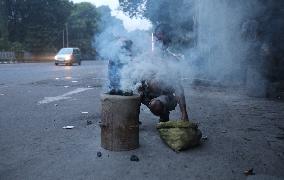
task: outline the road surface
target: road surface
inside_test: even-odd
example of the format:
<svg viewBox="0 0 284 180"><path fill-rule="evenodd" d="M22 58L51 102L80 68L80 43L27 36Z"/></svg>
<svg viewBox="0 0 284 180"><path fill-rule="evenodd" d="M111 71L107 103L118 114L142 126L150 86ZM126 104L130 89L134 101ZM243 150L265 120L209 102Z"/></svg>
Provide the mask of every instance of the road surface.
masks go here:
<svg viewBox="0 0 284 180"><path fill-rule="evenodd" d="M41 179L81 179L85 180L90 179L124 179L216 179L220 180L241 179L284 179L284 156L283 152L284 128L284 102L279 101L246 97L241 91L218 88L197 86L190 86L189 82L184 82L185 92L191 119L198 122L203 135L208 137L199 147L178 153L173 152L161 141L155 128L158 118L152 115L145 106L141 106L140 147L136 150L125 152L113 152L105 150L100 147L100 129L98 125L100 118L100 95L103 91L106 67L105 63L96 61L83 62L81 66L55 66L51 63L13 64L0 64L0 179L6 180ZM256 175L246 177L243 172L251 167ZM133 154L139 156L140 162L132 162L129 157ZM171 114L171 119L179 119L179 114L177 110ZM73 130L63 129L62 126L74 126ZM103 157L97 157L97 152L101 152Z"/></svg>

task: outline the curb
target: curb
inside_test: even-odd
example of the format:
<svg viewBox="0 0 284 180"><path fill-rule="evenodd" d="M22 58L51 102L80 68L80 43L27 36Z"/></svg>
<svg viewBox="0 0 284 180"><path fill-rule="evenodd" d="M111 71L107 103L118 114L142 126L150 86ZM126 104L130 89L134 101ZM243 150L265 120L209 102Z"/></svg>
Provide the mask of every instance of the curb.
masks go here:
<svg viewBox="0 0 284 180"><path fill-rule="evenodd" d="M0 61L0 64L14 64L18 63L18 61Z"/></svg>

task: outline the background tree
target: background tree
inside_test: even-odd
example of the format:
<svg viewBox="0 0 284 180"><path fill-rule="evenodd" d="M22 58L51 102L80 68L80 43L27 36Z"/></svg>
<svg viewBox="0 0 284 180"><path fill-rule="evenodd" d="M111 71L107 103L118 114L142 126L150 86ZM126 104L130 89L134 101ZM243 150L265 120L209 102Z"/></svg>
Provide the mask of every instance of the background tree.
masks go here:
<svg viewBox="0 0 284 180"><path fill-rule="evenodd" d="M4 10L1 14L5 19L3 24L7 24L6 28L8 32L5 36L11 44L16 43L18 47L20 43L24 50L30 51L35 53L53 51L61 46L61 40L62 30L72 10L73 4L67 0L26 0L22 1L12 0L1 0L2 6L1 6ZM5 27L0 29L5 32Z"/></svg>
<svg viewBox="0 0 284 180"><path fill-rule="evenodd" d="M84 2L83 3L79 3L74 5L72 12L68 20L69 42L69 46L78 47L80 48L82 52L83 58L94 58L95 56L95 51L93 47L92 46L93 39L95 34L97 30L99 15L95 6L90 3Z"/></svg>
<svg viewBox="0 0 284 180"><path fill-rule="evenodd" d="M8 20L6 5L6 1L4 0L0 0L0 49L1 49L5 50L9 48L8 41L8 26L7 21L8 23L7 18Z"/></svg>
<svg viewBox="0 0 284 180"><path fill-rule="evenodd" d="M194 30L194 0L178 0L180 1L165 0L119 0L120 8L125 12L131 17L135 16L138 17L144 17L148 19L153 23L154 29L161 31L171 37L172 45L177 44L183 44L184 46L193 45L195 34L193 34Z"/></svg>
<svg viewBox="0 0 284 180"><path fill-rule="evenodd" d="M68 32L69 46L77 47L81 48L83 56L86 58L91 58L95 57L95 51L92 45L93 37L97 30L98 13L96 7L90 3L82 3L74 4L68 0L0 0L0 50L20 51L22 50L31 52L34 54L40 54L52 52L54 53L62 47L62 42L63 38L62 33L68 25ZM65 43L66 41L66 32L65 34Z"/></svg>

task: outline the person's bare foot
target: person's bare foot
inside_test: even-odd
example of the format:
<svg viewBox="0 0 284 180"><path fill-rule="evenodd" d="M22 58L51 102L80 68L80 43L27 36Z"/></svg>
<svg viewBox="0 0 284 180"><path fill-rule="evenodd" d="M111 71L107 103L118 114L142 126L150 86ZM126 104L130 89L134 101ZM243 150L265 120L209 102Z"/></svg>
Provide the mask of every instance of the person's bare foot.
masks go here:
<svg viewBox="0 0 284 180"><path fill-rule="evenodd" d="M169 112L166 113L161 115L159 121L160 122L165 122L169 121Z"/></svg>
<svg viewBox="0 0 284 180"><path fill-rule="evenodd" d="M166 120L168 119L161 119L160 117L159 122L168 122L169 120L170 119Z"/></svg>

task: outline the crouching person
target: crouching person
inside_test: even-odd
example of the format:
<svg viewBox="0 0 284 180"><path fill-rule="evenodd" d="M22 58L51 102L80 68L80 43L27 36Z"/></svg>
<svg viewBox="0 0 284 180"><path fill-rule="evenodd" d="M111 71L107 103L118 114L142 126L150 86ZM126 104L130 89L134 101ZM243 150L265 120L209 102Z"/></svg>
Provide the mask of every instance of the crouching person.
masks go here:
<svg viewBox="0 0 284 180"><path fill-rule="evenodd" d="M160 117L160 122L164 122L169 121L169 119L170 111L174 110L178 103L180 109L181 115L181 120L185 120L188 121L188 116L186 108L186 104L184 94L183 88L179 83L178 85L174 87L166 85L161 81L153 80L150 80L146 81L142 81L142 82L141 86L137 89L141 97L141 102L148 107L153 114Z"/></svg>

